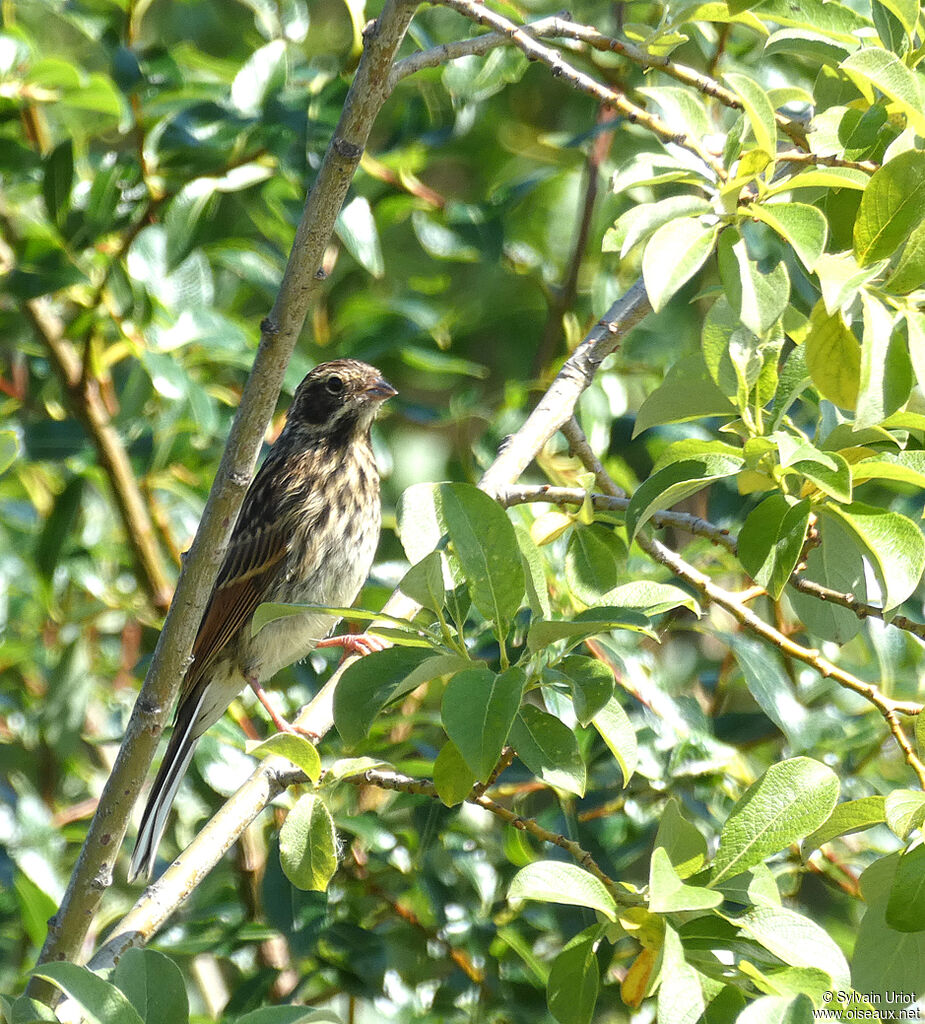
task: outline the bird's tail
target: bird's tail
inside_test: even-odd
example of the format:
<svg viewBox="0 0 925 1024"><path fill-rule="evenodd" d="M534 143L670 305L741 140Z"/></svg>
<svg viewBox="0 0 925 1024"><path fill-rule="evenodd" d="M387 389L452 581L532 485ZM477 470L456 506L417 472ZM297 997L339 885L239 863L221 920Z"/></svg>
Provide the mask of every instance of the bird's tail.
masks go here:
<svg viewBox="0 0 925 1024"><path fill-rule="evenodd" d="M201 694L196 702L187 701L185 706L181 706L163 760L148 797L132 856L128 877L130 883L142 872L149 880L153 869L158 849L176 793L189 765L199 737L193 730L205 694Z"/></svg>

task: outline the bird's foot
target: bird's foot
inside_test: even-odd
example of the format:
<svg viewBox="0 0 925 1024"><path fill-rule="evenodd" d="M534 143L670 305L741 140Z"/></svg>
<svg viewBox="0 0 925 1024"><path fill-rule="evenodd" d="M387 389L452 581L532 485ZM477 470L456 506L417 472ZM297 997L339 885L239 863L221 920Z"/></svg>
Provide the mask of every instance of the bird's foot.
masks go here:
<svg viewBox="0 0 925 1024"><path fill-rule="evenodd" d="M366 656L372 653L381 651L386 649L388 645L385 641L367 633L361 634L345 634L327 638L316 644L317 648L332 647L338 646L343 648L345 656L353 655Z"/></svg>
<svg viewBox="0 0 925 1024"><path fill-rule="evenodd" d="M278 731L303 736L316 745L320 742L321 737L309 730L293 724L282 718L272 705L267 694L255 676L247 679L249 685L267 712Z"/></svg>

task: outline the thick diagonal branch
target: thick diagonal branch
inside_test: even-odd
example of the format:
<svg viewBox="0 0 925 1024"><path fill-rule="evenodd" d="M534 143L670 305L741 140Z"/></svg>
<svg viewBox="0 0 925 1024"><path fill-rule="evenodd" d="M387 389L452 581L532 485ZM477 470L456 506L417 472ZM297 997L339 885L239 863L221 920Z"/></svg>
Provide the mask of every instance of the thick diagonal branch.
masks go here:
<svg viewBox="0 0 925 1024"><path fill-rule="evenodd" d="M199 622L255 465L263 435L276 404L286 368L314 294L324 251L376 117L387 96L388 70L417 5L406 0L387 0L379 19L366 31L366 45L338 124L305 207L275 305L263 326L260 345L200 526L177 585L177 589L146 680L59 911L52 920L40 960L75 958L110 877L134 802L143 782L185 670Z"/></svg>

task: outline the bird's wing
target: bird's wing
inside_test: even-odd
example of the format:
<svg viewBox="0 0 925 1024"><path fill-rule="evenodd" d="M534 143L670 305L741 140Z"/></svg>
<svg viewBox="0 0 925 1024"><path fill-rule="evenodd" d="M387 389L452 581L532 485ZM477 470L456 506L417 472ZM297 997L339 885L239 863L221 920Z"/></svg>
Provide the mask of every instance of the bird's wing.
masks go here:
<svg viewBox="0 0 925 1024"><path fill-rule="evenodd" d="M287 517L280 517L275 520L248 528L247 522L240 523L233 535L193 647L193 660L183 686L181 702L189 696L217 656L247 621L264 598L275 575L281 571L286 554L289 538L282 527Z"/></svg>

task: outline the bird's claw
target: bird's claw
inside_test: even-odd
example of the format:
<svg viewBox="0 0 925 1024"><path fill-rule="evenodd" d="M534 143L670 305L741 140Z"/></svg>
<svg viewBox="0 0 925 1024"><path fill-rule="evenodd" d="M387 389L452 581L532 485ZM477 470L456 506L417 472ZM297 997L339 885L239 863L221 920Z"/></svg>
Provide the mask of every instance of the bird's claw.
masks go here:
<svg viewBox="0 0 925 1024"><path fill-rule="evenodd" d="M345 656L356 655L363 657L386 649L388 645L384 640L367 633L361 634L347 634L326 638L317 644L318 648L339 646L343 648Z"/></svg>

